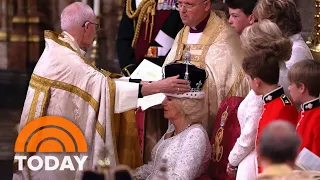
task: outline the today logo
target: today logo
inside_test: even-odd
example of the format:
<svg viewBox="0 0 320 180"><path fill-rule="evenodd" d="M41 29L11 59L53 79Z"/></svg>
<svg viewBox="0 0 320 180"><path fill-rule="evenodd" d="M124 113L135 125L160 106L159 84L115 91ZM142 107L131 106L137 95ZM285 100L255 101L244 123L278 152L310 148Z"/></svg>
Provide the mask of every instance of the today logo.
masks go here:
<svg viewBox="0 0 320 180"><path fill-rule="evenodd" d="M15 153L33 153L37 152L48 153L57 153L66 152L70 153L75 152L88 152L87 144L84 136L79 128L74 124L70 121L61 117L55 116L45 116L34 120L30 122L22 129L17 138L14 149ZM40 170L44 165L46 170L50 171L59 169L60 170L70 169L71 170L75 170L73 163L72 158L77 162L78 166L77 170L83 170L83 166L88 156L81 156L81 158L78 156L64 156L60 166L59 158L52 156L44 156L44 162L42 157L36 155L29 157L21 155L17 155L13 158L18 162L18 170L23 171L24 161L27 160L26 164L30 170L35 171ZM36 166L34 165L33 161L37 161Z"/></svg>

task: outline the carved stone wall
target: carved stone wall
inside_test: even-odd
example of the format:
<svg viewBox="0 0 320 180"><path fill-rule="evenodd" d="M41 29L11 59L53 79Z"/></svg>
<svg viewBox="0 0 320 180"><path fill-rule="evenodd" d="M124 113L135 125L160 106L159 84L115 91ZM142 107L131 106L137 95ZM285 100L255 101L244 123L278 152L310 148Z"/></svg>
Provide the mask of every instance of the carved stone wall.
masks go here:
<svg viewBox="0 0 320 180"><path fill-rule="evenodd" d="M100 19L101 28L99 34L98 32L99 40L99 58L96 63L99 67L106 69L112 72L120 72L120 70L119 63L117 59L116 48L116 40L118 29L119 19L119 15L122 14L122 6L121 1L117 0L102 0L101 21Z"/></svg>
<svg viewBox="0 0 320 180"><path fill-rule="evenodd" d="M8 60L7 49L7 45L8 45L7 41L8 33L7 35L8 19L8 13L7 0L0 0L0 38L0 69L3 69L7 68Z"/></svg>

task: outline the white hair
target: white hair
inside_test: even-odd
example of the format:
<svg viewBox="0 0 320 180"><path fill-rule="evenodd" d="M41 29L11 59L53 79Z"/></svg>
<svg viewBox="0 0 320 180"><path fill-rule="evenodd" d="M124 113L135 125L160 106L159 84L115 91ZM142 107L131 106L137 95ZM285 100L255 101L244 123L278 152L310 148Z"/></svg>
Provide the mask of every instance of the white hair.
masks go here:
<svg viewBox="0 0 320 180"><path fill-rule="evenodd" d="M95 15L91 7L88 5L81 2L75 2L69 5L65 8L64 9L61 14L61 29L64 31L68 31L75 28L80 28L84 23L88 21L93 22L95 18Z"/></svg>

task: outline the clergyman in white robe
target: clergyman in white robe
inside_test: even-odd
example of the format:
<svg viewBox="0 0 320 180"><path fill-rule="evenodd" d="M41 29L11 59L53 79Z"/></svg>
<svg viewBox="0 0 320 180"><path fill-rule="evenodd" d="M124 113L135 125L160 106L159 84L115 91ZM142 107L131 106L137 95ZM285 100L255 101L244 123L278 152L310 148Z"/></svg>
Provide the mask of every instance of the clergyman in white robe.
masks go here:
<svg viewBox="0 0 320 180"><path fill-rule="evenodd" d="M58 153L54 154L61 162L64 155L84 157L82 156L88 156L83 168L94 168L98 160L97 155L98 151L105 145L109 151L109 156L112 167L116 165L111 123L111 119L114 113L119 113L136 108L140 84L114 80L109 77L110 73L100 70L89 63L84 57L84 52L77 44L72 36L66 32L63 32L59 35L49 31L45 31L45 38L46 46L33 72L28 89L21 117L20 126L20 130L29 122L37 118L44 116L59 116L68 119L78 126L86 138L88 149L88 153ZM23 171L16 171L13 176L13 179L25 179L40 180L58 180L81 179L81 171L78 170L77 164L74 160L75 170L53 171L45 171L44 167L38 171L31 171L25 167ZM36 155L43 157L44 153L36 153Z"/></svg>

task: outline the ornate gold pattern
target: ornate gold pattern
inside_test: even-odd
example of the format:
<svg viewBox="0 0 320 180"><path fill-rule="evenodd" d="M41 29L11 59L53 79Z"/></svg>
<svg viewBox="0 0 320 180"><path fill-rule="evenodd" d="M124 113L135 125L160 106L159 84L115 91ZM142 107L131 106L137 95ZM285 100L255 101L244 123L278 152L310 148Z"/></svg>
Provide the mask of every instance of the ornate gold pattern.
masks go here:
<svg viewBox="0 0 320 180"><path fill-rule="evenodd" d="M77 95L90 104L95 111L96 112L98 112L99 106L98 102L87 92L73 85L60 81L51 80L37 75L36 74L32 74L30 84L33 84L34 87L37 87L38 85L46 87L61 89Z"/></svg>
<svg viewBox="0 0 320 180"><path fill-rule="evenodd" d="M224 126L226 121L228 117L228 111L227 113L228 107L228 105L226 109L223 113L222 112L221 119L220 126Z"/></svg>
<svg viewBox="0 0 320 180"><path fill-rule="evenodd" d="M27 122L28 123L34 119L35 118L36 106L39 98L40 92L38 89L35 89L34 97L33 98L30 109Z"/></svg>
<svg viewBox="0 0 320 180"><path fill-rule="evenodd" d="M14 34L10 36L10 41L13 42L40 42L41 40L40 36L38 35L32 35L27 37L26 35L25 35Z"/></svg>
<svg viewBox="0 0 320 180"><path fill-rule="evenodd" d="M117 128L115 120L116 121L117 121L114 116L115 116L114 112L115 102L115 93L116 85L114 81L110 78L108 77L107 81L108 83L109 88L110 104L110 114L111 122L112 132L112 136L116 138L113 138L114 150L114 152L117 164L119 163L119 158L118 154L117 141L116 137L118 137L115 132Z"/></svg>
<svg viewBox="0 0 320 180"><path fill-rule="evenodd" d="M201 49L201 50L205 48L205 46L206 46L208 45L198 44L192 44L188 45L191 51L192 50L197 50Z"/></svg>
<svg viewBox="0 0 320 180"><path fill-rule="evenodd" d="M41 90L45 90L47 88L54 88L64 90L69 92L75 94L90 104L90 105L95 111L97 113L99 109L99 105L97 101L87 92L73 85L64 82L52 80L39 76L33 73L30 82L30 87L32 87L39 91ZM97 131L103 140L105 140L105 131L103 127L99 121L97 121L96 127L98 127ZM30 112L33 109L31 108ZM40 88L38 89L35 88Z"/></svg>
<svg viewBox="0 0 320 180"><path fill-rule="evenodd" d="M230 89L226 97L227 98L231 97L232 96L236 95L236 93L238 90L245 76L243 72L244 71L240 71L234 83Z"/></svg>
<svg viewBox="0 0 320 180"><path fill-rule="evenodd" d="M200 67L206 68L205 67L205 58L207 54L211 44L215 41L219 34L222 30L225 25L226 24L222 23L216 26L215 27L212 31L213 31L211 36L202 52L200 59L203 59L203 61L201 61ZM200 41L202 40L201 38Z"/></svg>
<svg viewBox="0 0 320 180"><path fill-rule="evenodd" d="M46 103L48 103L49 91L49 87L44 87L42 93L43 91L44 95L41 107L40 117L42 117L45 113L46 115L46 108L48 104Z"/></svg>
<svg viewBox="0 0 320 180"><path fill-rule="evenodd" d="M185 48L188 46L192 50L197 50L201 49L203 51L202 52L200 56L191 54L191 61L200 61L199 65L193 64L202 68L205 68L205 58L210 47L213 43L225 25L224 23L215 23L215 17L216 17L215 13L211 13L208 23L209 24L214 23L214 28L205 28L203 34L200 39L199 44L194 44L188 45L187 43L190 27L186 26L184 27L180 33L180 35L178 41L178 45L177 52L174 59L175 60L177 61L182 60L182 56ZM209 40L206 39L210 36Z"/></svg>
<svg viewBox="0 0 320 180"><path fill-rule="evenodd" d="M54 41L60 45L65 47L76 53L82 58L84 62L96 70L102 73L100 69L99 69L94 65L87 59L76 51L76 50L72 48L70 44L66 42L59 39L59 34L49 30L45 30L47 31L44 31L44 37L48 39L50 39Z"/></svg>
<svg viewBox="0 0 320 180"><path fill-rule="evenodd" d="M221 159L223 155L223 145L219 145L222 143L224 135L224 128L223 128L227 120L228 116L228 105L225 110L222 114L221 116L220 127L217 132L215 138L215 144L212 145L212 148L214 148L213 152L214 152L213 156L213 160L216 162L219 162Z"/></svg>
<svg viewBox="0 0 320 180"><path fill-rule="evenodd" d="M13 16L12 22L15 23L40 23L40 18L35 16L33 17L27 17L29 18L25 17L21 17L15 16L14 18Z"/></svg>
<svg viewBox="0 0 320 180"><path fill-rule="evenodd" d="M59 34L49 30L45 30L44 33L44 37L48 39L50 39L54 41L60 45L68 48L73 51L77 53L77 51L73 49L69 43L63 41L58 38L59 36Z"/></svg>
<svg viewBox="0 0 320 180"><path fill-rule="evenodd" d="M116 114L115 117L114 121L117 128L116 130L115 128L115 132L117 139L117 150L119 161L120 164L124 164L128 165L132 168L134 169L142 165L143 165L142 158L138 136L138 132L136 124L135 114L135 110L131 110L120 114Z"/></svg>
<svg viewBox="0 0 320 180"><path fill-rule="evenodd" d="M213 157L214 158L212 158L214 162L220 162L221 159L223 154L223 146L219 145L222 143L224 132L224 128L222 127L220 127L217 132L215 138L215 144L212 145L213 149L214 147L213 153L214 151Z"/></svg>
<svg viewBox="0 0 320 180"><path fill-rule="evenodd" d="M6 41L7 39L7 32L1 31L0 32L0 41Z"/></svg>
<svg viewBox="0 0 320 180"><path fill-rule="evenodd" d="M96 130L103 140L104 142L105 140L105 132L104 128L99 121L97 121L96 126Z"/></svg>

